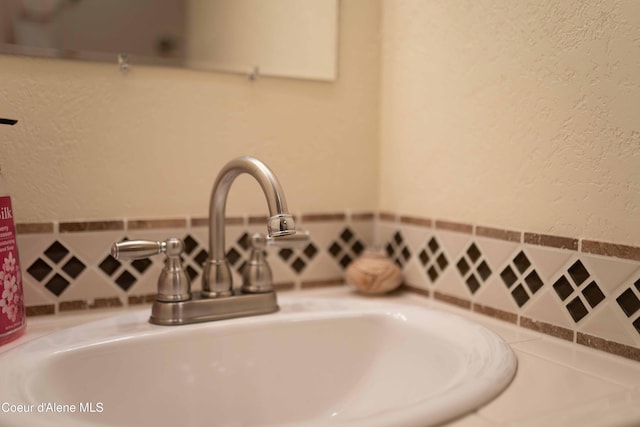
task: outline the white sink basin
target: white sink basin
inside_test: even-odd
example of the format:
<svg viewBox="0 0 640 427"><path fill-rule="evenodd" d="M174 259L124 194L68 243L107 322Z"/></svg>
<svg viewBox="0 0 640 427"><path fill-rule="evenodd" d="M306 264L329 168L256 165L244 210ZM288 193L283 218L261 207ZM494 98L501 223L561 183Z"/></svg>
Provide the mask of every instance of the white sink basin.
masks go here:
<svg viewBox="0 0 640 427"><path fill-rule="evenodd" d="M185 326L155 326L147 323L148 309L56 332L11 350L0 356L0 400L14 407L4 406L0 413L1 426L128 426L429 426L456 417L487 403L507 386L516 370L516 360L508 345L484 327L439 311L372 300L308 299L279 297L281 311L275 314ZM19 414L17 404L32 412Z"/></svg>

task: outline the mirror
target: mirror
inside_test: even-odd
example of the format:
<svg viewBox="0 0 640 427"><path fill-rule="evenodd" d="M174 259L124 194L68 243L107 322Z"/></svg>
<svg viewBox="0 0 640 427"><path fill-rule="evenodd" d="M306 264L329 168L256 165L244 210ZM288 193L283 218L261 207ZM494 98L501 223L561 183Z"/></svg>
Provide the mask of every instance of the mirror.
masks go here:
<svg viewBox="0 0 640 427"><path fill-rule="evenodd" d="M0 53L117 62L119 54L125 54L131 64L146 64L176 66L194 69L243 73L250 74L257 69L260 75L335 81L337 72L337 50L338 0L0 0Z"/></svg>

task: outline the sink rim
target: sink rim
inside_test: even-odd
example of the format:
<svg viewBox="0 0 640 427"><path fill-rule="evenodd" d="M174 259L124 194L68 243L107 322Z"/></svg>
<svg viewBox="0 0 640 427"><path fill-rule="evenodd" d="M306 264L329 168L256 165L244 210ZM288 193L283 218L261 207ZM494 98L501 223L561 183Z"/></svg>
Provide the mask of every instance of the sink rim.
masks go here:
<svg viewBox="0 0 640 427"><path fill-rule="evenodd" d="M516 369L517 361L511 348L502 338L482 325L454 314L429 307L408 305L386 300L349 300L342 298L327 298L286 296L280 298L281 311L273 314L175 327L159 326L147 323L149 309L142 309L54 332L23 344L0 355L0 372L6 371L15 360L22 356L21 364L46 363L45 355L86 348L96 344L117 341L123 342L141 336L149 335L167 338L190 331L232 328L246 328L257 323L266 324L296 321L307 319L315 320L330 319L340 316L361 316L367 314L384 315L400 322L411 322L429 317L445 321L460 328L469 335L475 335L493 344L491 357L485 357L484 363L489 365L476 365L472 384L467 375L463 389L458 382L454 387L443 391L443 396L431 399L428 403L420 402L404 407L402 416L404 420L425 417L425 407L429 415L443 421L452 418L443 414L464 400L466 409L461 413L457 411L455 417L476 409L490 401L509 385ZM331 425L365 426L380 425L398 425L396 410L389 414L378 414L374 423L371 419L350 419L346 424L335 420ZM61 425L69 426L106 425L99 423L94 424L84 420L73 420L60 417ZM457 340L443 333L435 334L456 345ZM327 425L327 419L316 422L311 421L304 424L310 426ZM4 401L20 403L19 396L8 395ZM487 373L499 370L503 373L497 377ZM421 326L432 333L431 325L426 324ZM7 415L0 413L0 422ZM46 420L46 425L51 425L51 420ZM458 395L451 397L452 392Z"/></svg>

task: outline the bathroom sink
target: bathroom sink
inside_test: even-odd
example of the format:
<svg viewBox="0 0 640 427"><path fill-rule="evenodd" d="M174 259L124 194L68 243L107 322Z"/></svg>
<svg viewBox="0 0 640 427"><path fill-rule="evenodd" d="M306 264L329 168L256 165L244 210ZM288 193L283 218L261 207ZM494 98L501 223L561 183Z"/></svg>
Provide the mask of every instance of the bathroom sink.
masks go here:
<svg viewBox="0 0 640 427"><path fill-rule="evenodd" d="M230 426L429 426L460 416L490 401L508 385L516 369L516 358L508 345L488 329L457 316L427 308L396 304L380 299L367 300L284 297L279 298L280 311L273 314L183 326L157 326L148 323L149 310L142 310L55 332L24 344L0 355L0 394L3 406L0 415L1 426Z"/></svg>

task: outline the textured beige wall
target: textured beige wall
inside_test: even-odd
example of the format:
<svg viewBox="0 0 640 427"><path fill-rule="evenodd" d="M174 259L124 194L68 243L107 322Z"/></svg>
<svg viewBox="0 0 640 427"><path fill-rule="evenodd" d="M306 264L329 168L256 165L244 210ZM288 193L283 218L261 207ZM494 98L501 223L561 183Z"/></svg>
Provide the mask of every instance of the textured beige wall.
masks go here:
<svg viewBox="0 0 640 427"><path fill-rule="evenodd" d="M126 77L113 65L0 56L0 116L20 119L17 127L0 126L0 162L13 193L19 221L194 215L206 215L210 188L219 167L234 155L252 154L265 160L279 174L293 211L380 208L397 212L531 231L640 245L640 72L640 3L633 1L460 1L382 0L382 41L378 38L380 11L373 0L342 0L341 4L339 76L336 84L265 78L253 84L238 76L136 66ZM229 209L232 213L265 211L258 188L242 176L230 195Z"/></svg>
<svg viewBox="0 0 640 427"><path fill-rule="evenodd" d="M218 170L228 160L240 154L251 154L265 161L276 172L286 192L290 208L293 212L345 209L374 209L377 204L379 60L379 6L368 0L341 1L338 81L333 83L267 78L252 83L242 76L137 66L127 76L120 73L116 65L0 56L0 116L20 120L16 127L0 126L0 163L12 192L18 222L131 217L165 217L179 215L207 215L210 190ZM256 184L244 175L232 189L228 209L230 213L266 213L266 206Z"/></svg>
<svg viewBox="0 0 640 427"><path fill-rule="evenodd" d="M380 207L387 210L520 230L597 239L640 245L640 1L608 1L555 0L551 1L459 0L437 1L409 0L382 0L381 149Z"/></svg>

